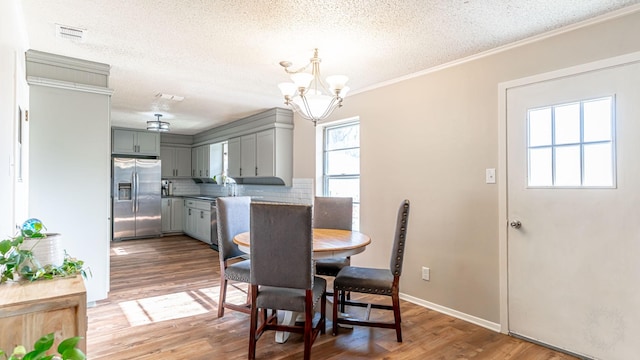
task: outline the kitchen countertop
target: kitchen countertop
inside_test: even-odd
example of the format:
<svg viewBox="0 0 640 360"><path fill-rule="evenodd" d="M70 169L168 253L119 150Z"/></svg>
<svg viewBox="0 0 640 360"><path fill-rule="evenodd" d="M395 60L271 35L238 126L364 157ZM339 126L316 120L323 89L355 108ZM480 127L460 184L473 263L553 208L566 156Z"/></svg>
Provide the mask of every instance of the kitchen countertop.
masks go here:
<svg viewBox="0 0 640 360"><path fill-rule="evenodd" d="M162 198L189 198L203 200L214 200L218 197L217 196L205 195L163 195Z"/></svg>

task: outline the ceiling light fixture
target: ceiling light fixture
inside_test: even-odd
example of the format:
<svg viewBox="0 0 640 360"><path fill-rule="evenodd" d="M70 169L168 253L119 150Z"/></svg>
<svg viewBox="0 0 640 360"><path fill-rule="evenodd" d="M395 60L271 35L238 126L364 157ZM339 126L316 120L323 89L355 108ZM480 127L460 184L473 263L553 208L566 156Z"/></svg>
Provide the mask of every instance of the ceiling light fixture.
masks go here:
<svg viewBox="0 0 640 360"><path fill-rule="evenodd" d="M147 121L147 130L153 131L164 132L168 132L170 123L163 121L160 120L160 117L162 117L162 114L153 114L155 115L157 119L155 120Z"/></svg>
<svg viewBox="0 0 640 360"><path fill-rule="evenodd" d="M289 106L304 118L313 122L315 127L317 122L327 118L335 109L342 106L342 102L350 88L345 85L349 77L342 75L334 75L326 78L326 85L320 77L320 64L321 60L318 56L318 49L316 48L313 56L308 64L297 70L290 70L292 63L288 61L281 61L279 65L283 66L286 73L291 74L291 79L294 83L280 83L278 85L285 99L285 104ZM311 64L311 73L304 72Z"/></svg>

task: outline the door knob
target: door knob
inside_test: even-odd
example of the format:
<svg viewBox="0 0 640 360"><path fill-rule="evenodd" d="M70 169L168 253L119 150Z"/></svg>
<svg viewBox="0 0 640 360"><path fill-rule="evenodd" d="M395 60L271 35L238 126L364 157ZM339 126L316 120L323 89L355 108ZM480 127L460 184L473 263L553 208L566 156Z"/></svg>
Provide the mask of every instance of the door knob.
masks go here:
<svg viewBox="0 0 640 360"><path fill-rule="evenodd" d="M512 228L517 229L521 228L522 224L520 221L512 221L511 220L510 225Z"/></svg>

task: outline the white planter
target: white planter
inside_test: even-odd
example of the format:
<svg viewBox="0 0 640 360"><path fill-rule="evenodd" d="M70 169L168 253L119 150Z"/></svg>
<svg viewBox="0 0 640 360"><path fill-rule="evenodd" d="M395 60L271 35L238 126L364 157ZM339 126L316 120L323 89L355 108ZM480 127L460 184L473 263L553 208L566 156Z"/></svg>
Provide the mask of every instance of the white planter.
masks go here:
<svg viewBox="0 0 640 360"><path fill-rule="evenodd" d="M22 247L24 249L31 250L35 259L39 262L40 266L50 265L57 266L61 266L64 261L64 250L62 246L62 238L60 234L55 233L46 234L46 238L25 238Z"/></svg>

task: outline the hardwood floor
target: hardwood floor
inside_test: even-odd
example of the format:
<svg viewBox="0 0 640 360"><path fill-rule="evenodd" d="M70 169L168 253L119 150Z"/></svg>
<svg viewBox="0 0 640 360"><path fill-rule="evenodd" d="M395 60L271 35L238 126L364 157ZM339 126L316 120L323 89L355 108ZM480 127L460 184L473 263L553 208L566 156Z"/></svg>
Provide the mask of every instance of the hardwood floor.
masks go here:
<svg viewBox="0 0 640 360"><path fill-rule="evenodd" d="M224 318L217 319L219 272L218 254L203 243L185 236L173 236L156 239L135 240L111 243L111 289L109 297L88 310L87 356L91 360L152 359L246 359L248 343L248 315L226 309ZM342 329L337 337L331 335L331 321L327 325L327 333L318 337L312 348L312 359L563 359L576 358L495 332L402 300L403 332L404 343L396 343L394 330L357 327L352 330ZM293 334L285 344L275 343L273 332L268 332L258 342L257 359L300 359L304 350L301 335ZM244 293L229 287L228 299L240 303L245 297Z"/></svg>

